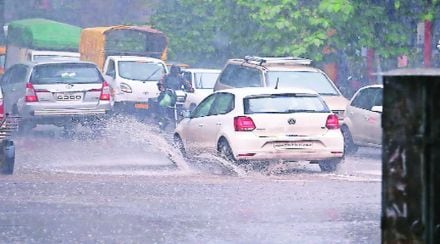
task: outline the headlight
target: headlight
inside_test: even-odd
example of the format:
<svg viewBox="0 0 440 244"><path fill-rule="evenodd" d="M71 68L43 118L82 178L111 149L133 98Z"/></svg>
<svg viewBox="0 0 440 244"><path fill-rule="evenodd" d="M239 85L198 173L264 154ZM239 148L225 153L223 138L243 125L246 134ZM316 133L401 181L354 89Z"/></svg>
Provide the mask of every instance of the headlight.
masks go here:
<svg viewBox="0 0 440 244"><path fill-rule="evenodd" d="M121 83L120 86L121 91L127 93L132 93L132 89L129 85L125 83Z"/></svg>

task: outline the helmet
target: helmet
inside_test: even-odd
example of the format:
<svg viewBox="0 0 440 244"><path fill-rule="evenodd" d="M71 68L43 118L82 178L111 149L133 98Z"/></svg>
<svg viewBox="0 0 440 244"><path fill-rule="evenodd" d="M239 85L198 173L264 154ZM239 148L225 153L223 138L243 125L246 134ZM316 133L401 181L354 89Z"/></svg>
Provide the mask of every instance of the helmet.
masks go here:
<svg viewBox="0 0 440 244"><path fill-rule="evenodd" d="M170 69L170 74L180 74L181 72L181 71L180 67L176 65L172 65Z"/></svg>

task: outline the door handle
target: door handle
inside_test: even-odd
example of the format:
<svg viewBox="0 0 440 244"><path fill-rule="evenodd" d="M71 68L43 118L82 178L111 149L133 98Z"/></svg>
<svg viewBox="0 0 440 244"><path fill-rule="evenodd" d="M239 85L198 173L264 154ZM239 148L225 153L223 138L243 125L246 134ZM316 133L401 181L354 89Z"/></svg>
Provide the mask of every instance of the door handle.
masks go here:
<svg viewBox="0 0 440 244"><path fill-rule="evenodd" d="M216 124L217 126L221 126L223 124L221 122L217 122Z"/></svg>
<svg viewBox="0 0 440 244"><path fill-rule="evenodd" d="M203 127L203 124L198 124L198 127Z"/></svg>

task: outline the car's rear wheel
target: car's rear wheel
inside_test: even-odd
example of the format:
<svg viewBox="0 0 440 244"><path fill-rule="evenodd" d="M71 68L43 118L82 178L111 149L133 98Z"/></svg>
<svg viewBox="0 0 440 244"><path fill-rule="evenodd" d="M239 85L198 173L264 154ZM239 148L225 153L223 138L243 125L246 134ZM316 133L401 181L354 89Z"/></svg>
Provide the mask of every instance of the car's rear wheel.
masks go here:
<svg viewBox="0 0 440 244"><path fill-rule="evenodd" d="M237 163L237 161L234 156L231 148L229 144L226 139L222 138L218 143L217 149L218 153L219 156L233 163Z"/></svg>
<svg viewBox="0 0 440 244"><path fill-rule="evenodd" d="M350 131L347 126L343 126L341 129L342 135L343 133L344 143L344 153L347 155L351 155L357 152L358 148L358 146L354 144L354 142Z"/></svg>
<svg viewBox="0 0 440 244"><path fill-rule="evenodd" d="M175 135L174 138L174 145L181 153L184 158L188 158L188 156L186 150L185 150L183 142L180 136L179 135Z"/></svg>
<svg viewBox="0 0 440 244"><path fill-rule="evenodd" d="M23 120L18 123L18 133L22 135L25 135L30 133L31 131L35 126L34 124L26 120Z"/></svg>
<svg viewBox="0 0 440 244"><path fill-rule="evenodd" d="M333 172L337 171L338 167L342 160L342 158L334 158L336 159L331 159L319 161L318 163L320 168L322 172Z"/></svg>

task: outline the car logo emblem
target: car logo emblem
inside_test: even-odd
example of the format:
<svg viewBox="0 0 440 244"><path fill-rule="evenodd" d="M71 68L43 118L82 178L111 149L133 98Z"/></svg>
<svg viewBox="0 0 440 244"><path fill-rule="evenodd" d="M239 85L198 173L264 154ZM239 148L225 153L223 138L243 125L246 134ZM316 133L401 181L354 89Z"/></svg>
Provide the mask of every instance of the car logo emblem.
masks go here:
<svg viewBox="0 0 440 244"><path fill-rule="evenodd" d="M288 123L289 125L293 125L296 124L296 120L294 118L290 118L289 120L288 118Z"/></svg>
<svg viewBox="0 0 440 244"><path fill-rule="evenodd" d="M68 89L71 89L74 85L73 84L70 84L66 85L67 90Z"/></svg>

